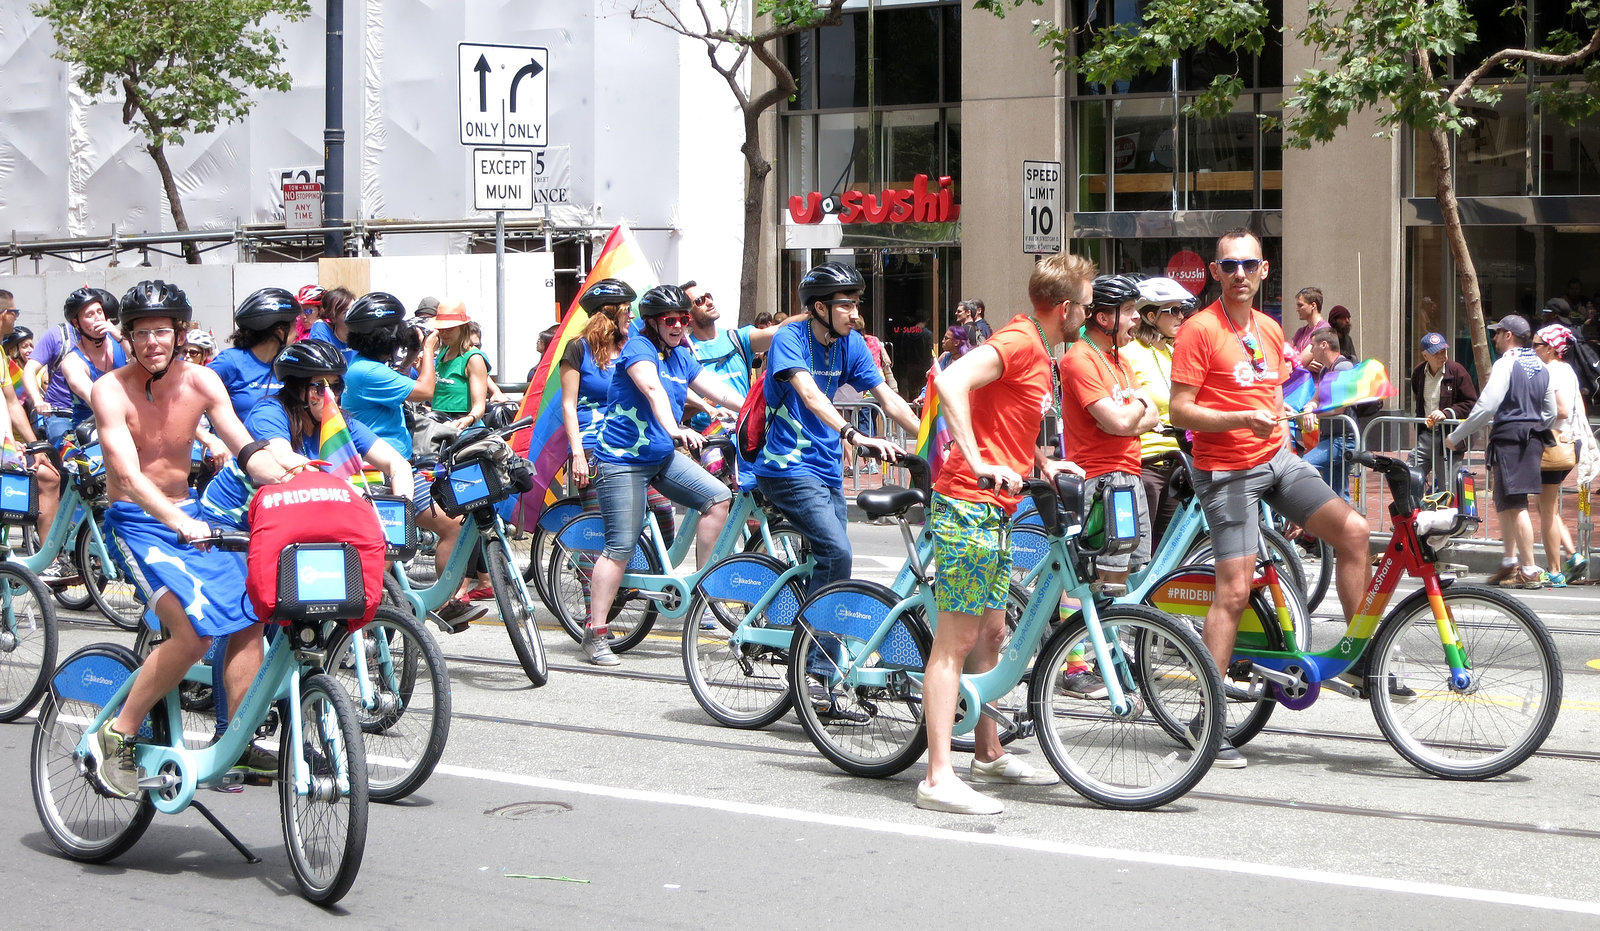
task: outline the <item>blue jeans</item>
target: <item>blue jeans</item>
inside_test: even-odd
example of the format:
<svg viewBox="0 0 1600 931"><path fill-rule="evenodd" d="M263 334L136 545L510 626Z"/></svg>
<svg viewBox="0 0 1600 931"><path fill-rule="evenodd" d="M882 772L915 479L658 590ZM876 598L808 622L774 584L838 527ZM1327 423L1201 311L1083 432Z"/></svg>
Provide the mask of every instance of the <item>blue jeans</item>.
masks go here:
<svg viewBox="0 0 1600 931"><path fill-rule="evenodd" d="M841 489L824 486L813 479L759 476L756 487L810 543L815 565L807 585L807 596L827 585L851 577L853 554L847 535L847 504Z"/></svg>
<svg viewBox="0 0 1600 931"><path fill-rule="evenodd" d="M853 555L847 535L847 505L841 489L824 486L814 479L758 476L757 488L810 543L815 566L807 584L807 598L826 585L850 578L853 566ZM819 632L814 646L808 656L807 669L809 674L826 678L837 663L842 666L845 661L838 639ZM834 655L834 662L828 662L826 654Z"/></svg>
<svg viewBox="0 0 1600 931"><path fill-rule="evenodd" d="M72 426L72 421L70 417L61 415L53 415L43 418L47 441L57 449L61 448L63 439Z"/></svg>
<svg viewBox="0 0 1600 931"><path fill-rule="evenodd" d="M1349 438L1324 435L1317 445L1305 454L1304 460L1315 468L1336 494L1345 498L1348 474L1347 457L1349 446Z"/></svg>
<svg viewBox="0 0 1600 931"><path fill-rule="evenodd" d="M605 557L627 564L641 533L645 516L647 487L652 484L669 499L683 506L704 512L713 505L731 498L728 489L697 463L681 453L675 453L659 462L623 464L606 461L598 462L595 482L605 533Z"/></svg>

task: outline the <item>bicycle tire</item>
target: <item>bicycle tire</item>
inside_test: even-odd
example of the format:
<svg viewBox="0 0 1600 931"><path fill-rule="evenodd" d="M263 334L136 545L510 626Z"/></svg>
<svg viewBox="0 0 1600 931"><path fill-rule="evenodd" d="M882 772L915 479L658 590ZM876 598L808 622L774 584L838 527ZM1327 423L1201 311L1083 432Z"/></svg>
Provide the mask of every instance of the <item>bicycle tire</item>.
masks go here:
<svg viewBox="0 0 1600 931"><path fill-rule="evenodd" d="M775 559L782 563L791 559L798 563L810 553L809 542L801 532L786 521L780 521L769 526L768 533L778 551L769 553L763 538L758 534L750 535L744 542L742 552L765 555Z"/></svg>
<svg viewBox="0 0 1600 931"><path fill-rule="evenodd" d="M86 584L87 579L78 568L80 581L76 584L68 585L57 588L52 587L53 594L57 603L69 610L78 611L87 611L96 607ZM67 543L63 543L63 552L57 554L58 558L64 555L76 568L76 535L72 541L70 550L66 550ZM58 513L58 520L70 519L71 515L63 507ZM80 526L78 535L86 534L88 529L84 526Z"/></svg>
<svg viewBox="0 0 1600 931"><path fill-rule="evenodd" d="M131 849L148 828L156 811L147 792L127 801L102 794L85 775L79 773L75 749L102 706L85 700L61 700L51 691L41 703L31 749L30 779L36 811L48 836L70 858L81 862L104 863ZM138 668L138 659L123 646L101 643L85 647L68 656L67 663L86 656L97 656L120 664L130 672Z"/></svg>
<svg viewBox="0 0 1600 931"><path fill-rule="evenodd" d="M899 599L886 587L870 582L847 580L827 585L808 599L800 614L809 621L798 625L790 657L790 682L794 711L809 739L828 760L848 774L878 779L902 772L920 758L928 745L923 720L921 686L909 674L923 672L933 637L918 608L899 615L882 645L858 667L886 674L887 686L853 685L839 678L838 672L847 665L855 668L855 654L887 619L888 612ZM824 622L824 636L832 638L846 657L836 653L826 683L833 701L829 713L820 712L811 702L808 691L808 659L816 645L818 621ZM847 630L835 612L844 607L868 620Z"/></svg>
<svg viewBox="0 0 1600 931"><path fill-rule="evenodd" d="M404 569L397 562L383 573L383 586L382 605L397 608L416 620L415 607L406 593L400 582L393 573Z"/></svg>
<svg viewBox="0 0 1600 931"><path fill-rule="evenodd" d="M1152 586L1143 603L1176 618L1199 636L1203 633L1206 599L1204 604L1186 606L1176 601L1165 601L1162 594L1168 584L1180 580L1180 587L1190 589L1198 585L1215 587L1215 566L1183 566L1164 577ZM1277 706L1264 680L1254 676L1242 684L1250 691L1260 689L1262 697L1255 701L1224 700L1227 739L1237 748L1257 736L1269 721ZM1266 620L1276 617L1269 598L1263 590L1252 590L1249 603L1257 617ZM1261 623L1266 650L1285 650L1286 642L1279 627L1271 623ZM1187 721L1162 715L1158 706L1156 719L1169 733L1178 734L1186 727ZM1292 611L1297 597L1290 588L1283 587Z"/></svg>
<svg viewBox="0 0 1600 931"><path fill-rule="evenodd" d="M16 563L0 562L0 722L11 722L26 715L41 697L54 670L58 646L57 620L52 597L48 589L34 574Z"/></svg>
<svg viewBox="0 0 1600 931"><path fill-rule="evenodd" d="M365 744L370 800L391 803L411 795L430 778L445 749L450 729L451 685L442 652L426 626L404 611L382 605L373 620L358 632L345 631L329 646L329 675L344 688L352 700ZM364 651L368 698L364 698L351 652L358 642Z"/></svg>
<svg viewBox="0 0 1600 931"><path fill-rule="evenodd" d="M1021 679L1011 690L992 703L1003 717L996 721L998 739L1002 746L1008 745L1031 730L1031 713L1029 701L1033 671L1031 665ZM999 655L1004 656L1029 600L1029 592L1014 582L1008 589L1005 637ZM952 752L973 753L977 750L975 731L967 734L952 736L951 746Z"/></svg>
<svg viewBox="0 0 1600 931"><path fill-rule="evenodd" d="M550 559L550 545L556 532L568 521L582 512L581 502L577 496L568 496L554 502L542 512L531 534L528 562L523 574L525 581L532 581L535 587L535 593L547 611L554 615L556 611L548 586L548 573L546 569Z"/></svg>
<svg viewBox="0 0 1600 931"><path fill-rule="evenodd" d="M369 799L364 745L353 704L340 686L324 673L306 677L300 685L300 733L296 735L285 720L280 732L280 765L278 779L282 827L289 861L304 898L324 907L340 900L352 886L363 860L368 823ZM298 790L294 773L296 761L304 753L311 783L303 796ZM349 793L340 791L339 772L345 774Z"/></svg>
<svg viewBox="0 0 1600 931"><path fill-rule="evenodd" d="M1095 655L1082 613L1070 618L1042 649L1036 668L1055 673L1078 648L1102 681L1119 681L1131 706L1120 714L1106 697L1089 699L1067 694L1055 686L1055 675L1036 676L1030 698L1042 749L1054 769L1076 792L1102 806L1122 810L1147 810L1168 804L1190 791L1211 769L1222 728L1222 685L1209 653L1191 628L1152 608L1139 605L1109 605L1101 611L1101 626L1113 656L1111 668L1103 667ZM1176 736L1158 724L1156 706L1185 722L1186 735Z"/></svg>
<svg viewBox="0 0 1600 931"><path fill-rule="evenodd" d="M1302 574L1306 581L1305 602L1308 613L1314 613L1326 597L1332 585L1335 572L1335 557L1332 545L1322 538L1317 538L1308 543L1303 536L1292 542L1302 567Z"/></svg>
<svg viewBox="0 0 1600 931"><path fill-rule="evenodd" d="M1280 577L1295 587L1302 605L1310 604L1307 598L1308 590L1304 567L1297 548L1274 528L1261 525L1259 531L1266 544L1269 555L1280 570ZM1210 532L1202 532L1182 561L1183 565L1210 565L1215 563Z"/></svg>
<svg viewBox="0 0 1600 931"><path fill-rule="evenodd" d="M581 643L588 615L589 586L593 565L600 551L574 550L563 541L575 539L577 534L596 532L601 525L601 515L590 512L579 515L563 526L552 543L547 579L554 606L553 612L567 634L576 642ZM608 615L607 626L612 638L608 643L614 653L624 653L643 641L655 625L659 613L655 603L636 594L635 590L621 586ZM627 572L660 575L664 572L654 549L638 543L626 568ZM595 526L591 527L579 521L593 521ZM685 622L697 625L698 617Z"/></svg>
<svg viewBox="0 0 1600 931"><path fill-rule="evenodd" d="M519 575L513 570L503 541L484 537L480 545L501 620L505 627L520 665L535 689L545 685L549 679L548 660L533 608Z"/></svg>
<svg viewBox="0 0 1600 931"><path fill-rule="evenodd" d="M769 592L786 567L770 556L750 553L728 557L703 578L696 589L682 633L682 659L686 678L696 702L711 718L724 726L741 729L762 729L783 717L793 705L788 682L789 650L733 642L735 633L743 627L785 627L791 630L805 595L799 580L792 579L774 596L763 616L752 618L748 610ZM716 622L715 628L703 629L699 620L707 611Z"/></svg>
<svg viewBox="0 0 1600 931"><path fill-rule="evenodd" d="M145 606L136 586L125 578L111 578L105 574L99 557L92 552L93 540L88 525L81 527L74 548L74 558L83 576L88 594L94 605L106 619L122 630L134 631L141 627Z"/></svg>
<svg viewBox="0 0 1600 931"><path fill-rule="evenodd" d="M1460 637L1469 666L1470 684L1462 688L1452 685L1450 666L1442 654L1438 631L1425 590L1412 593L1383 620L1370 645L1367 691L1376 721L1384 736L1406 760L1425 772L1451 780L1482 780L1509 772L1538 750L1551 731L1559 714L1564 684L1559 655L1550 634L1534 612L1508 594L1486 586L1456 583L1441 594ZM1412 701L1401 703L1387 687L1391 675L1417 693Z"/></svg>

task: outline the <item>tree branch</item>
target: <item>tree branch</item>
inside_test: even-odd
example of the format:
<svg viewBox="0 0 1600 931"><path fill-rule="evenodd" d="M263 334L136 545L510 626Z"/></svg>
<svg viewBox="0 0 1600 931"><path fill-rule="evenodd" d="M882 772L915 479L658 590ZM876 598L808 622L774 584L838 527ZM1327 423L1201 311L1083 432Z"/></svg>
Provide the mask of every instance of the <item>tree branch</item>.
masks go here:
<svg viewBox="0 0 1600 931"><path fill-rule="evenodd" d="M1463 79L1459 85L1448 96L1450 103L1459 103L1474 86L1494 68L1511 61L1523 61L1557 67L1578 63L1590 57L1600 50L1600 29L1597 29L1585 45L1572 53L1560 55L1519 48L1507 48L1495 53L1487 58Z"/></svg>

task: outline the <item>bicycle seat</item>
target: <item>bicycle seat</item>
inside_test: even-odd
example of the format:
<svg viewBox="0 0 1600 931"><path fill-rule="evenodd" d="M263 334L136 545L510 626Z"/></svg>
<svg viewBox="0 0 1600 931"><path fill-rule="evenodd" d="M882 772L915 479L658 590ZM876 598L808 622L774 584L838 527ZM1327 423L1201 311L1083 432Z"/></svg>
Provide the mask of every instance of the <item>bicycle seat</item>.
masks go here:
<svg viewBox="0 0 1600 931"><path fill-rule="evenodd" d="M857 503L868 517L875 520L886 517L902 517L911 507L925 504L925 496L921 491L893 485L885 485L879 488L861 491L857 496Z"/></svg>

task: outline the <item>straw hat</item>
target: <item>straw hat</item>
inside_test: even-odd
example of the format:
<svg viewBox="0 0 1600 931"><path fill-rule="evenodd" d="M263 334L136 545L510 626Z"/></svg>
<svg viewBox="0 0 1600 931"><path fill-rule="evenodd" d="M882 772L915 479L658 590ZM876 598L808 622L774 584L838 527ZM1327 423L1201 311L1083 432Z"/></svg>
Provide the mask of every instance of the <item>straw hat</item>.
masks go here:
<svg viewBox="0 0 1600 931"><path fill-rule="evenodd" d="M453 299L440 302L437 313L430 319L421 321L426 325L436 330L441 330L467 324L471 321L462 301Z"/></svg>

